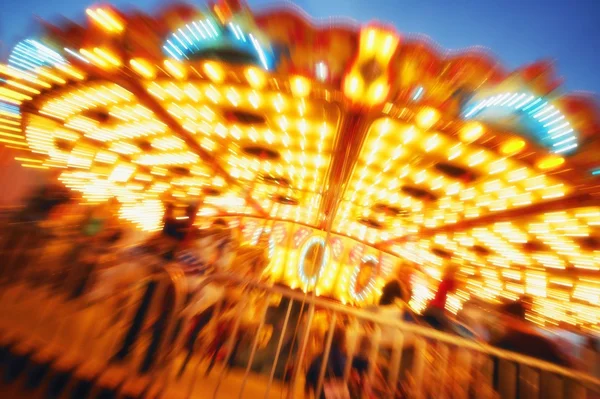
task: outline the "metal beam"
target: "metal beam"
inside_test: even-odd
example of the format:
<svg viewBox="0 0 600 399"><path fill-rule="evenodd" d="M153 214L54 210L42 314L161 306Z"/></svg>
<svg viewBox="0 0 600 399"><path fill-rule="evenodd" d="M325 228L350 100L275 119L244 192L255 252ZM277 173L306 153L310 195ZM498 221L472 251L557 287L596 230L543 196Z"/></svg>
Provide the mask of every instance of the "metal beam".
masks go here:
<svg viewBox="0 0 600 399"><path fill-rule="evenodd" d="M349 112L345 114L334 147L336 150L332 156L331 162L326 183L323 189L323 197L319 214L322 218L317 222L317 227L324 230L327 226L332 224L340 202L343 197L346 186L355 165L360 155L360 151L368 130L368 115L364 113Z"/></svg>

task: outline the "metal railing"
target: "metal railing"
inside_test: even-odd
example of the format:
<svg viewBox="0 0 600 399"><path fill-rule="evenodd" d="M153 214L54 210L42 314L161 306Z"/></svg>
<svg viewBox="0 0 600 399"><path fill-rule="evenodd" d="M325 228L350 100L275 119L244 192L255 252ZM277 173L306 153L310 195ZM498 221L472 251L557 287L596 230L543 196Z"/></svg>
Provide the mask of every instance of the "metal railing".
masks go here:
<svg viewBox="0 0 600 399"><path fill-rule="evenodd" d="M229 274L204 277L200 284L193 283L176 264L159 261L150 269L141 261L142 277L126 286L110 290L99 296L93 279L82 277L74 267L59 259L53 262L50 275L65 268L66 286L33 278L52 241L32 249L18 239L8 250L11 260L3 270L2 291L0 295L0 343L11 356L4 357L5 369L22 376L21 387L31 385L36 389L77 392L110 390L121 394L171 398L220 397L319 397L333 387L331 375L335 377L337 387L348 387L353 397L464 398L593 398L600 390L600 381L588 375L416 325L388 319L379 314L346 306L284 287L270 285ZM36 251L26 257L28 273L17 272L22 251ZM49 371L35 383L29 381L43 365L49 365ZM336 356L342 359L343 372L329 362ZM348 345L340 346L338 329L343 330ZM307 384L306 375L312 364L313 374L311 384ZM86 274L94 275L97 271L93 266ZM318 355L327 361L312 362Z"/></svg>
<svg viewBox="0 0 600 399"><path fill-rule="evenodd" d="M291 383L293 393L298 391L294 386L301 383L303 366L307 364L307 347L316 313L326 313L327 329L323 348L319 351L326 359L331 352L334 333L340 319L344 320L343 326L348 330L348 334L370 334L369 371L366 377L366 386L376 386L377 366L385 368L380 394L393 397L399 394L397 387L400 382L404 383L403 395L417 398L440 397L563 398L579 398L600 390L600 381L586 374L468 340L397 320L390 320L374 313L349 307L282 287L273 287L257 282L250 282L231 276L211 276L204 284L222 283L244 285L249 292L256 290L267 296L278 296L289 299L280 336L268 380L267 389L273 382L273 371L281 352L282 338L289 327L290 313L294 303L300 303L305 309L305 324L300 333L302 340L293 363L297 370ZM315 394L317 398L324 388L324 377L327 371L327 362L322 362ZM393 329L394 338L391 342L381 342L382 329ZM346 358L351 360L356 353L358 338L347 347ZM246 379L256 353L256 338L252 345L252 350L246 366ZM352 363L347 361L342 380L347 384L351 376ZM413 349L413 361L403 364L403 358ZM266 311L257 322L258 330L265 325ZM227 356L231 356L233 333L230 337ZM239 301L238 307L252 306L249 302ZM441 392L449 387L453 390L449 392ZM239 322L236 318L234 333Z"/></svg>

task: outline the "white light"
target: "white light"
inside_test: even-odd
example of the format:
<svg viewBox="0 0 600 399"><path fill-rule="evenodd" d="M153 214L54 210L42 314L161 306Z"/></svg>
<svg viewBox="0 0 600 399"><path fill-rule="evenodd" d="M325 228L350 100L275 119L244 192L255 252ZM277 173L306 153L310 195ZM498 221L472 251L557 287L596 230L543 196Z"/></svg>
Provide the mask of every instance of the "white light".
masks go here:
<svg viewBox="0 0 600 399"><path fill-rule="evenodd" d="M233 23L231 22L228 24L231 30L234 34L237 40L241 40L241 39L238 32L235 27Z"/></svg>
<svg viewBox="0 0 600 399"><path fill-rule="evenodd" d="M550 122L545 124L544 127L547 127L552 125L558 122L559 122L565 118L564 115L561 115L561 116Z"/></svg>
<svg viewBox="0 0 600 399"><path fill-rule="evenodd" d="M211 21L210 19L206 19L206 21L210 28L216 37L217 35L218 37L218 33Z"/></svg>
<svg viewBox="0 0 600 399"><path fill-rule="evenodd" d="M263 67L267 70L269 69L268 66L264 52L257 40L256 40L252 34L249 35L252 43L257 51L258 54L262 64L263 64Z"/></svg>
<svg viewBox="0 0 600 399"><path fill-rule="evenodd" d="M540 98L537 99L526 107L521 110L525 111L532 107L541 101L543 100Z"/></svg>
<svg viewBox="0 0 600 399"><path fill-rule="evenodd" d="M503 106L509 102L513 100L514 100L517 95L516 93L514 94L511 95L513 96L507 97L509 98L505 100L500 103L499 106Z"/></svg>
<svg viewBox="0 0 600 399"><path fill-rule="evenodd" d="M567 143L571 141L576 140L576 137L574 136L572 136L568 138L554 144L553 145L554 147L559 146L563 144Z"/></svg>
<svg viewBox="0 0 600 399"><path fill-rule="evenodd" d="M552 113L540 119L539 118L539 122L542 122L548 119L549 119L555 115L559 114L559 112L561 111L557 110Z"/></svg>
<svg viewBox="0 0 600 399"><path fill-rule="evenodd" d="M190 45L191 46L193 46L193 43L189 38L182 30L180 27L178 30L180 33L186 40Z"/></svg>
<svg viewBox="0 0 600 399"><path fill-rule="evenodd" d="M177 33L173 33L172 35L187 51L188 49L188 48L186 44L175 34Z"/></svg>
<svg viewBox="0 0 600 399"><path fill-rule="evenodd" d="M569 126L569 123L567 122L559 126L549 130L548 133L552 133L565 127Z"/></svg>
<svg viewBox="0 0 600 399"><path fill-rule="evenodd" d="M195 33L191 28L189 24L187 25L186 26L186 27L191 34L193 35L196 42L200 41L200 38L196 35L196 31Z"/></svg>
<svg viewBox="0 0 600 399"><path fill-rule="evenodd" d="M167 43L174 49L182 56L184 56L184 53L178 48L179 47L175 45L169 40L167 40Z"/></svg>
<svg viewBox="0 0 600 399"><path fill-rule="evenodd" d="M551 137L552 139L556 139L569 134L573 132L573 129L569 129L569 130L563 132L559 134L552 135Z"/></svg>
<svg viewBox="0 0 600 399"><path fill-rule="evenodd" d="M322 61L316 64L316 76L318 80L323 82L327 79L328 75L328 68L326 63Z"/></svg>
<svg viewBox="0 0 600 399"><path fill-rule="evenodd" d="M191 23L192 24L196 30L201 35L203 39L205 39L207 38L205 32L202 30L200 28L195 21Z"/></svg>
<svg viewBox="0 0 600 399"><path fill-rule="evenodd" d="M506 93L504 94L498 97L498 98L489 104L488 103L488 107L491 106L493 106L499 103L509 96L510 94L511 93Z"/></svg>
<svg viewBox="0 0 600 399"><path fill-rule="evenodd" d="M241 29L239 25L234 25L237 30L238 34L239 32L240 37L243 42L246 42L246 39L244 34Z"/></svg>
<svg viewBox="0 0 600 399"><path fill-rule="evenodd" d="M77 53L72 50L68 49L69 48L64 48L65 51L76 58L86 63L89 63L89 61Z"/></svg>
<svg viewBox="0 0 600 399"><path fill-rule="evenodd" d="M535 98L533 97L535 96L531 95L524 101L520 103L515 106L515 109L518 109L523 107ZM538 100L539 102L539 99Z"/></svg>
<svg viewBox="0 0 600 399"><path fill-rule="evenodd" d="M177 60L180 60L180 58L172 52L172 50L165 45L162 47L168 52L170 56Z"/></svg>
<svg viewBox="0 0 600 399"><path fill-rule="evenodd" d="M200 20L199 22L200 24L211 38L213 37L213 32L207 28L203 21Z"/></svg>
<svg viewBox="0 0 600 399"><path fill-rule="evenodd" d="M544 103L536 107L529 112L530 116L532 114L534 114L538 111L544 107L549 103L545 102Z"/></svg>
<svg viewBox="0 0 600 399"><path fill-rule="evenodd" d="M521 93L515 98L506 105L509 106L509 107L513 105L522 99L522 98L527 95L525 93Z"/></svg>
<svg viewBox="0 0 600 399"><path fill-rule="evenodd" d="M539 117L551 111L556 108L552 105L550 105L541 111L535 114L534 113L534 118L539 119Z"/></svg>
<svg viewBox="0 0 600 399"><path fill-rule="evenodd" d="M570 150L577 147L578 145L579 144L575 143L569 146L556 151L554 152L558 153L562 153Z"/></svg>
<svg viewBox="0 0 600 399"><path fill-rule="evenodd" d="M424 92L424 88L421 86L419 86L415 92L412 99L414 101L418 101L421 97Z"/></svg>

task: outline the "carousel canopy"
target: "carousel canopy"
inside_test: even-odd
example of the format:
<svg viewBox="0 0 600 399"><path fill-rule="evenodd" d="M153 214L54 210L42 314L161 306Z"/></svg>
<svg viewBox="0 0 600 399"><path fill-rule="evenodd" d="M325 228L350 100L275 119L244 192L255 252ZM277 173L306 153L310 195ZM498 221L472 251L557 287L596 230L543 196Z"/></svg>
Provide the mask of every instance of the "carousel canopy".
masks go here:
<svg viewBox="0 0 600 399"><path fill-rule="evenodd" d="M121 205L121 217L148 231L160 229L165 200L199 201L201 215L242 216L261 220L282 221L331 232L400 259L420 265L430 278L439 279L447 262L458 262L467 287L459 292L458 303L476 297L497 301L529 294L536 298L532 320L541 324L560 324L597 329L600 321L600 210L599 199L600 168L597 106L591 97L561 93L551 63L539 62L508 73L491 55L476 49L450 54L423 37L404 37L383 24L317 26L296 10L281 8L254 15L243 5L231 0L203 9L177 5L153 16L136 13L125 14L108 7L89 8L85 24L45 25L45 35L19 42L0 69L0 142L14 150L24 167L58 170L59 180L90 202L101 202L116 197Z"/></svg>

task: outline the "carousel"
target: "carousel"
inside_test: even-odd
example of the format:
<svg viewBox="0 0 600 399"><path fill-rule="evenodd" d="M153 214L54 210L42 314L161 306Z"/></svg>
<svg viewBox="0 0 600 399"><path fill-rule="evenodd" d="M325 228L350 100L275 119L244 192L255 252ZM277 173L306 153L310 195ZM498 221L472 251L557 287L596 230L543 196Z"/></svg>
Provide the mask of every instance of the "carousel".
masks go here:
<svg viewBox="0 0 600 399"><path fill-rule="evenodd" d="M447 309L456 314L470 300L500 303L528 295L534 299L527 319L543 327L600 332L600 146L598 108L592 96L562 93L551 63L539 62L507 72L491 54L476 48L450 53L424 37L407 37L382 24L316 23L299 10L288 7L253 13L244 4L231 0L204 7L172 6L151 16L138 12L125 13L105 5L87 9L87 21L44 24L37 36L18 42L0 69L0 141L22 167L51 175L87 204L111 202L120 221L148 234L162 230L167 211L213 233L199 236L196 252L192 246L175 255L197 273L206 272L197 259L208 246L205 237L236 236L213 260L233 264L252 263L267 280L359 307L374 303L386 281L402 268L416 269L410 306L419 313L431 298L447 264L458 264L463 287L448 298ZM212 226L218 218L229 230L215 233ZM193 216L181 209L194 203Z"/></svg>

